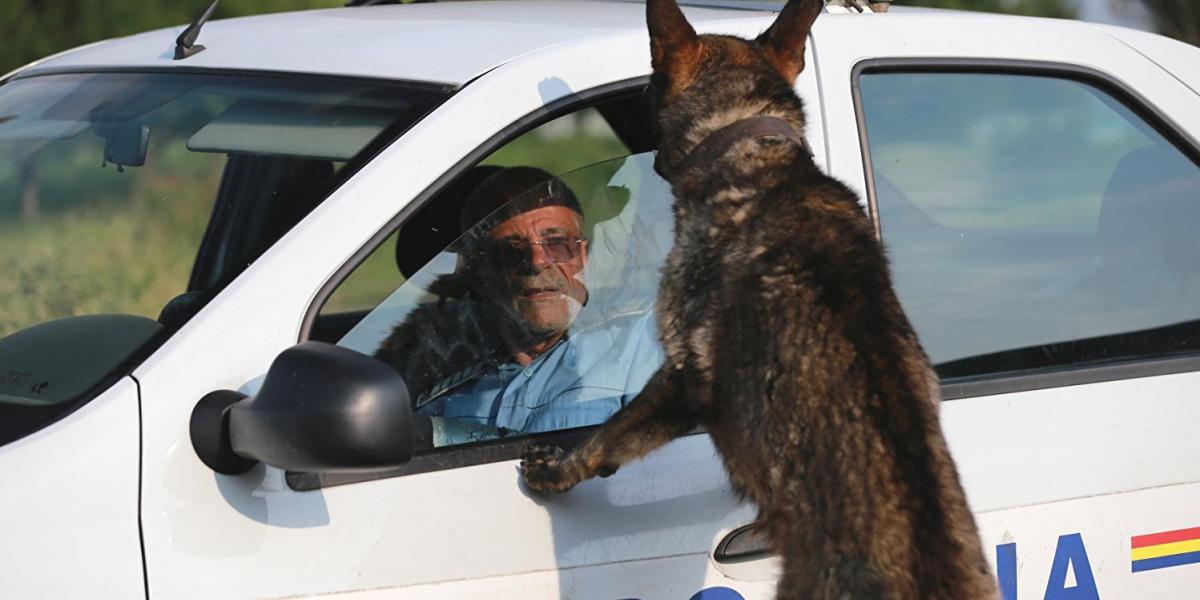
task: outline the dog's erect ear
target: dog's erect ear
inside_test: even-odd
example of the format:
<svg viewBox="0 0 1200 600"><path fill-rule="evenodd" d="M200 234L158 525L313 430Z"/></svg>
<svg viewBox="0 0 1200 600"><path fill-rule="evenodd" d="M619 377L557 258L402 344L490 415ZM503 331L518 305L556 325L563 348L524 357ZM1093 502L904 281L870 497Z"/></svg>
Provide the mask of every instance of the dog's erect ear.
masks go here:
<svg viewBox="0 0 1200 600"><path fill-rule="evenodd" d="M763 46L768 58L777 71L789 82L794 81L796 77L804 68L804 56L807 38L813 23L824 7L826 0L789 0L771 27L756 39Z"/></svg>
<svg viewBox="0 0 1200 600"><path fill-rule="evenodd" d="M701 45L697 35L674 0L646 0L647 22L651 44L651 62L655 73L666 75L669 86L668 93L680 91L688 85L694 77L699 64Z"/></svg>

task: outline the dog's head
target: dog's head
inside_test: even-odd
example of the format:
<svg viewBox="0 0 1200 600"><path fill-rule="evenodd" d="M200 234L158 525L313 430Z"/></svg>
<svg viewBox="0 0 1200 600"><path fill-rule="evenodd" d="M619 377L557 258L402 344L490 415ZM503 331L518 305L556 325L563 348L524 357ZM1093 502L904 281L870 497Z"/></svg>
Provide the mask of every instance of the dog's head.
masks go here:
<svg viewBox="0 0 1200 600"><path fill-rule="evenodd" d="M753 40L719 35L697 35L674 0L647 0L647 22L650 36L653 73L648 94L660 143L658 169L667 177L690 148L714 131L737 120L760 115L779 116L789 121L803 134L803 105L793 92L792 84L804 67L805 46L811 27L826 0L790 0L770 28Z"/></svg>

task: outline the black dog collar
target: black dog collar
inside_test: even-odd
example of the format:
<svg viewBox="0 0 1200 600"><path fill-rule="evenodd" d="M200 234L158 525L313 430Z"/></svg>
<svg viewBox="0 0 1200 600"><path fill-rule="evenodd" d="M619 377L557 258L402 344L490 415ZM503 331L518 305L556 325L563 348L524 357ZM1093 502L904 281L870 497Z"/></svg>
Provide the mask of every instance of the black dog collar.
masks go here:
<svg viewBox="0 0 1200 600"><path fill-rule="evenodd" d="M811 156L812 153L802 136L783 118L768 116L760 116L740 120L715 131L693 148L680 164L679 173L685 172L693 168L709 165L727 152L732 145L741 140L771 137L782 137L794 143Z"/></svg>

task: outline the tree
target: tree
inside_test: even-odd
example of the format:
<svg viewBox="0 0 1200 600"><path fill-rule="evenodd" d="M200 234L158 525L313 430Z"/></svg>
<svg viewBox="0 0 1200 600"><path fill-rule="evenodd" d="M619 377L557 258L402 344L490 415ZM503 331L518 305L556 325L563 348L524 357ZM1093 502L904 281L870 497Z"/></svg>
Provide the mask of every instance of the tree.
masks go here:
<svg viewBox="0 0 1200 600"><path fill-rule="evenodd" d="M75 0L59 2L47 2L43 0L2 0L0 4L0 45L0 74L50 54L95 41L160 28L186 24L202 12L210 0ZM342 6L346 0L222 0L213 18L222 18L281 11Z"/></svg>
<svg viewBox="0 0 1200 600"><path fill-rule="evenodd" d="M43 0L0 0L0 75L35 60L63 50L95 41L164 27L177 26L190 22L204 10L210 0L76 0L60 2L47 2ZM223 0L213 18L219 18L280 11L341 6L345 0ZM40 188L35 170L36 160L30 157L17 167L21 214L25 220L38 217Z"/></svg>
<svg viewBox="0 0 1200 600"><path fill-rule="evenodd" d="M1163 34L1191 44L1200 46L1200 4L1193 0L1120 0L1121 4L1131 7L1139 5L1149 13L1157 30Z"/></svg>
<svg viewBox="0 0 1200 600"><path fill-rule="evenodd" d="M1078 15L1072 0L896 0L895 4L926 7L975 11L1005 13L1033 16L1065 18L1073 18ZM1190 0L1179 0L1185 2Z"/></svg>

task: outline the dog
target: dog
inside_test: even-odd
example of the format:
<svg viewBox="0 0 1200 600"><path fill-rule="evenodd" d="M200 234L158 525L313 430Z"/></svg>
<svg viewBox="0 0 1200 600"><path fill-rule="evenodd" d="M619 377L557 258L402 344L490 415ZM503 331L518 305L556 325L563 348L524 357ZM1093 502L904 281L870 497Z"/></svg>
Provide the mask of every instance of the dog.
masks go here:
<svg viewBox="0 0 1200 600"><path fill-rule="evenodd" d="M737 491L757 505L767 537L782 560L778 599L982 599L999 597L938 419L939 383L892 288L884 251L854 191L821 171L804 145L804 107L792 84L803 68L806 40L825 0L790 0L769 29L754 40L696 33L673 0L647 1L653 73L648 91L660 140L654 168L673 185L676 230L659 289L657 322L667 360L638 396L571 452L539 445L524 449L521 466L523 481L534 492L564 492L586 478L609 475L622 465L699 426L707 429Z"/></svg>

